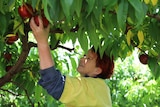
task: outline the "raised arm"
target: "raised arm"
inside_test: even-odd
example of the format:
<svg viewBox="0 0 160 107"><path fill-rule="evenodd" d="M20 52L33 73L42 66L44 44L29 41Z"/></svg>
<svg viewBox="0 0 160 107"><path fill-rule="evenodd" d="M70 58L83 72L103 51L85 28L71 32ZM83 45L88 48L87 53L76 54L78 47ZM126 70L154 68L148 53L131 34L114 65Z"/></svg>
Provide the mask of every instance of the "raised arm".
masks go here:
<svg viewBox="0 0 160 107"><path fill-rule="evenodd" d="M49 27L49 26L46 28L43 27L43 23L40 17L39 18L39 26L36 25L34 21L34 18L32 18L30 22L30 26L33 32L35 38L37 42L39 54L40 62L40 73L41 77L38 83L45 89L46 89L48 93L56 99L58 100L60 98L64 88L65 78L66 77L62 75L59 70L57 70L52 66L54 66L54 62L51 55L50 50L49 44L48 43Z"/></svg>
<svg viewBox="0 0 160 107"><path fill-rule="evenodd" d="M43 27L43 23L40 17L38 17L39 21L39 26L36 25L34 21L34 18L32 18L30 22L30 26L33 32L35 38L37 42L38 49L40 61L40 69L44 69L48 68L52 66L54 66L54 62L51 55L50 50L50 48L48 42L48 38L50 26L48 24L48 27L46 28Z"/></svg>

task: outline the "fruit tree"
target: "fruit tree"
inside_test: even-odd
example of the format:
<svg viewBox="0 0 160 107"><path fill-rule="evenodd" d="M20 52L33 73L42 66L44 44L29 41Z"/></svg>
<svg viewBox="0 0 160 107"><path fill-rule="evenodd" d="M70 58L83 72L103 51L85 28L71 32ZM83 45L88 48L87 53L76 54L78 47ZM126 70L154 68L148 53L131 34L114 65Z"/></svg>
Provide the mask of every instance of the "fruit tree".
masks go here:
<svg viewBox="0 0 160 107"><path fill-rule="evenodd" d="M150 68L151 72L157 80L160 75L160 41L160 21L160 1L156 0L0 0L0 61L0 87L2 87L6 84L12 82L20 87L25 84L17 84L16 80L17 81L25 80L26 86L26 87L30 87L36 84L27 84L26 82L29 81L35 83L35 81L33 78L29 80L26 78L30 77L39 76L34 74L34 71L38 71L38 60L37 51L31 51L32 49L37 47L36 42L34 42L31 30L29 24L30 18L34 17L35 23L39 25L37 18L39 15L43 21L44 27L48 26L49 23L51 28L50 30L49 41L52 51L58 47L64 48L70 51L75 51L75 46L72 50L66 46L62 46L61 43L71 40L74 45L78 39L80 45L84 52L86 52L90 46L94 46L96 49L100 48L100 54L106 53L111 56L114 56L114 61L118 58L124 59L131 54L135 49L139 49L139 57L140 61ZM31 55L35 55L34 59L29 57ZM19 73L23 79L19 79Z"/></svg>

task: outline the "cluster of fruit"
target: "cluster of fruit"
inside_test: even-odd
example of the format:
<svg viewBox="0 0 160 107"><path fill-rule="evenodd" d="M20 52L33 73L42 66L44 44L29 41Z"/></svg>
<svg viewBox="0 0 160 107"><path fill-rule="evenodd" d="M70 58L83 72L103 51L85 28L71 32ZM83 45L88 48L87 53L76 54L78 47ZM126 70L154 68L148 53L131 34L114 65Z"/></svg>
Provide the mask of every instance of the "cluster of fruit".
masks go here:
<svg viewBox="0 0 160 107"><path fill-rule="evenodd" d="M35 10L34 12L34 10L30 4L24 3L23 5L18 8L18 12L22 19L28 19L29 17L29 19L33 17L34 17L34 20L37 26L39 26L39 22L38 17L40 15L42 19L44 27L47 27L49 23L49 21L47 19L44 14L44 10L42 10L41 9L40 14L36 14L39 12Z"/></svg>
<svg viewBox="0 0 160 107"><path fill-rule="evenodd" d="M46 27L48 26L49 22L45 16L44 14L44 10L40 10L40 13L37 13L39 12L33 9L33 8L30 4L26 3L22 4L24 5L18 7L18 12L21 18L25 21L27 19L29 19L33 17L35 22L38 27L39 25L38 15L39 16L41 16L43 22L43 26ZM17 41L19 37L18 33L14 34L13 33L9 33L8 35L7 33L5 40L6 44L11 45ZM5 52L4 54L4 58L8 63L12 58L12 54L8 52ZM7 63L6 68L7 73L12 67L12 65L8 65Z"/></svg>
<svg viewBox="0 0 160 107"><path fill-rule="evenodd" d="M34 17L34 20L37 26L39 26L39 22L38 17L40 15L42 19L44 27L47 27L49 23L49 22L46 17L45 18L44 12L42 9L39 15L38 13L37 15L38 11L34 11L33 7L29 4L27 3L25 3L21 6L20 7L19 5L18 12L20 16L23 20L29 19L33 17ZM5 41L8 45L12 45L15 41L17 41L19 37L18 34L11 34L13 33L6 35L6 37Z"/></svg>

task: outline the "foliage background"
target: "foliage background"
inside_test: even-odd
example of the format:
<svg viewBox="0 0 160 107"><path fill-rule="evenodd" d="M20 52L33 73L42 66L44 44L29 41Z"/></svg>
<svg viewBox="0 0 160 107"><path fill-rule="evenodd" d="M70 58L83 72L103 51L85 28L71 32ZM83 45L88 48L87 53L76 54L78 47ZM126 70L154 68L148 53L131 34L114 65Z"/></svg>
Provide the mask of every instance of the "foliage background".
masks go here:
<svg viewBox="0 0 160 107"><path fill-rule="evenodd" d="M128 106L135 107L159 107L160 95L160 88L159 84L160 80L155 80L153 75L151 74L147 65L140 64L137 53L139 51L135 51L135 52L124 60L118 59L115 62L115 67L114 74L110 80L106 80L106 84L108 84L110 88L113 105L113 107L130 107ZM1 102L0 106L4 106L9 107L11 106L16 107L28 107L32 106L36 107L40 106L47 107L64 107L64 105L59 102L55 100L42 89L37 83L39 76L38 69L39 71L38 63L39 65L38 59L37 50L36 48L33 48L30 53L27 60L25 65L26 69L21 73L15 76L11 82L0 88L0 95L1 97L0 102ZM79 45L76 45L77 48L75 52L70 52L66 49L58 48L52 52L55 59L57 68L62 71L63 74L68 75L74 76L78 76L78 73L76 71L76 67L78 63L78 58L80 58L83 53L84 53ZM71 43L67 44L69 43L63 45L68 45Z"/></svg>
<svg viewBox="0 0 160 107"><path fill-rule="evenodd" d="M24 20L19 16L18 9L23 3L28 3L39 12L44 8L44 14L51 24L51 28L49 42L51 46L51 51L56 63L57 68L61 70L63 74L67 75L78 76L76 69L78 61L82 54L86 52L91 45L95 46L96 48L100 48L100 53L103 54L104 52L112 56L114 56L116 64L115 73L111 79L105 82L110 86L111 90L113 105L115 107L131 106L134 107L138 106L147 107L158 107L160 93L159 79L160 73L160 31L160 10L159 12L160 1L156 0L0 0L0 106L11 107L9 106L18 107L31 107L46 106L44 107L56 106L63 107L64 105L56 101L43 90L37 83L40 77L38 72L39 68L39 62L36 43L33 38L29 25L29 20ZM9 34L19 34L19 39L14 44L10 45L6 43L6 36ZM146 66L139 63L138 56L145 53L149 56L148 63ZM4 53L6 52L12 53L12 57L9 61L4 58ZM13 66L10 70L6 70L6 66ZM71 41L71 47L66 43Z"/></svg>

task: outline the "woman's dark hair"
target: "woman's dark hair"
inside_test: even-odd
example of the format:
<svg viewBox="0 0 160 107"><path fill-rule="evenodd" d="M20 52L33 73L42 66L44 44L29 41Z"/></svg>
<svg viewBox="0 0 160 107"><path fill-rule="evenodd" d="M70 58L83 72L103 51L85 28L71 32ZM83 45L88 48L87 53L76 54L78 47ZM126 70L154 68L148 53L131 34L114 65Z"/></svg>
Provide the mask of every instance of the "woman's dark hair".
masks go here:
<svg viewBox="0 0 160 107"><path fill-rule="evenodd" d="M114 67L114 64L113 57L109 57L108 55L104 53L102 57L100 55L99 50L99 48L96 52L93 46L91 49L91 50L97 54L96 65L96 66L101 68L102 70L102 72L98 75L96 76L103 79L108 79L112 76Z"/></svg>

